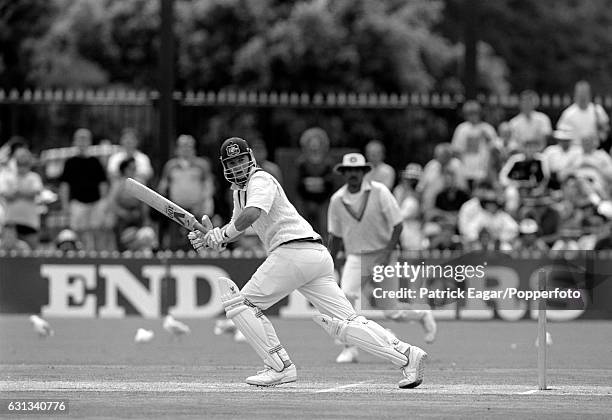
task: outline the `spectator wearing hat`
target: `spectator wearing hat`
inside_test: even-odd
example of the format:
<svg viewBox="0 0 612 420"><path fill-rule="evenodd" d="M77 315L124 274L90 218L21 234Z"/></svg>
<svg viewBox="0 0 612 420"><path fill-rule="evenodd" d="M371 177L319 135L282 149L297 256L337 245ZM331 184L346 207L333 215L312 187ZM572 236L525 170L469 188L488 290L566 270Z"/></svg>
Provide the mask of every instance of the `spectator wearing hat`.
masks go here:
<svg viewBox="0 0 612 420"><path fill-rule="evenodd" d="M175 157L169 160L164 167L158 188L160 194L168 196L170 200L192 213L200 216L205 214L210 216L214 215L214 180L208 159L196 156L196 141L191 135L179 135L176 141ZM192 247L185 235L182 227L174 223L168 223L167 228L167 233L162 240L164 247L174 251L179 250L189 251Z"/></svg>
<svg viewBox="0 0 612 420"><path fill-rule="evenodd" d="M361 299L372 285L371 273L376 265L394 265L398 257L397 249L403 227L403 219L398 203L386 186L378 182L365 180L365 174L371 170L372 166L360 153L350 153L343 156L342 163L335 166L334 170L341 174L347 182L331 197L328 215L329 239L330 254L335 258L343 244L346 254L346 258L341 277L341 286L347 298L358 311L364 309L369 301ZM404 310L405 305L394 299L377 299L377 309L387 309L384 314L396 320L421 320L427 334L426 339L431 342L435 336L435 322L430 310ZM356 347L347 347L338 357L337 362L355 362L357 355ZM387 290L399 290L399 282L397 277L391 276L377 284Z"/></svg>
<svg viewBox="0 0 612 420"><path fill-rule="evenodd" d="M574 90L574 102L567 108L562 113L557 123L557 129L570 131L573 140L575 145L580 146L583 138L593 136L600 141L605 141L610 130L610 123L609 118L602 106L592 102L591 89L590 84L583 80L576 83Z"/></svg>
<svg viewBox="0 0 612 420"><path fill-rule="evenodd" d="M561 175L567 167L571 166L577 160L582 156L582 148L573 144L572 136L570 131L562 130L555 130L552 135L553 140L557 142L546 147L541 154L544 161L550 172L549 188L556 190L560 189L562 180Z"/></svg>
<svg viewBox="0 0 612 420"><path fill-rule="evenodd" d="M519 106L520 110L519 114L512 118L509 122L510 128L512 132L512 140L518 144L519 148L523 148L526 142L536 140L545 144L547 138L552 132L552 127L550 119L546 114L535 110L538 104L538 96L534 91L530 90L521 91Z"/></svg>
<svg viewBox="0 0 612 420"><path fill-rule="evenodd" d="M317 232L326 232L326 216L328 201L333 191L333 164L328 154L329 148L329 139L326 132L318 127L313 127L304 131L300 138L300 144L302 152L297 162L299 207L301 213Z"/></svg>
<svg viewBox="0 0 612 420"><path fill-rule="evenodd" d="M499 241L502 247L506 247L515 239L518 234L518 224L509 214L504 211L500 199L501 195L496 192L491 184L484 183L477 186L474 191L474 197L465 203L458 212L458 227L463 242L468 244L478 241L482 229L486 229L493 239Z"/></svg>
<svg viewBox="0 0 612 420"><path fill-rule="evenodd" d="M457 153L464 166L464 175L471 190L475 182L476 183L482 182L490 176L491 152L497 139L497 134L493 126L481 120L481 108L477 101L470 100L465 102L463 109L463 113L466 120L458 125L455 130L452 139L451 144L453 148Z"/></svg>
<svg viewBox="0 0 612 420"><path fill-rule="evenodd" d="M366 181L376 181L381 183L391 190L395 183L396 173L392 166L384 162L385 156L385 147L382 142L376 140L372 140L365 146L365 154L367 161L372 164L372 170L367 173L364 177Z"/></svg>
<svg viewBox="0 0 612 420"><path fill-rule="evenodd" d="M79 240L77 234L73 231L69 229L64 229L60 231L55 240L55 245L57 250L64 252L73 251L77 251L82 249L82 245Z"/></svg>
<svg viewBox="0 0 612 420"><path fill-rule="evenodd" d="M416 191L416 186L422 174L422 166L416 163L409 163L404 170L400 174L400 183L394 188L393 193L400 207L400 211L403 218L403 227L400 239L402 249L407 250L421 250L423 246L423 239L421 231L421 212L420 199L419 195Z"/></svg>
<svg viewBox="0 0 612 420"><path fill-rule="evenodd" d="M519 226L519 235L514 244L514 250L538 251L545 252L549 250L548 245L543 240L538 237L539 229L537 222L533 219L528 218L520 221Z"/></svg>

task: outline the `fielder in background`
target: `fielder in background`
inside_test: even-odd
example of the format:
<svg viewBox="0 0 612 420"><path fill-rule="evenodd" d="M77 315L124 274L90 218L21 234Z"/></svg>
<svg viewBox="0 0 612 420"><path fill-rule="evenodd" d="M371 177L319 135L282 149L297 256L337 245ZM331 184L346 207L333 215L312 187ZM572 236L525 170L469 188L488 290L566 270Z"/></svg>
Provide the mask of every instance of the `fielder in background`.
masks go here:
<svg viewBox="0 0 612 420"><path fill-rule="evenodd" d="M371 163L366 163L364 156L358 153L349 153L344 156L341 164L336 165L334 170L344 176L346 183L332 195L328 212L329 248L331 255L335 258L343 244L345 249L346 259L341 278L342 291L357 310L366 309L367 303L360 298L372 283L372 274L374 266L396 264L398 256L397 249L403 225L403 219L398 203L386 186L379 182L364 180L364 176L372 169ZM436 324L430 309L422 310L403 308L409 306L396 300L377 299L378 308L382 309L385 317L399 321L419 320L426 331L425 341L432 342L435 338ZM339 363L357 362L358 349L349 343L335 360ZM399 282L397 277L388 277L380 284L386 290L399 290Z"/></svg>
<svg viewBox="0 0 612 420"><path fill-rule="evenodd" d="M225 178L232 184L234 209L230 223L220 228L214 228L207 233L191 232L188 236L195 250L199 252L204 248L222 249L229 242L234 240L251 225L262 241L268 254L267 258L241 290L229 278L219 278L221 300L227 315L244 335L246 340L264 361L264 369L245 380L250 385L268 386L297 381L296 368L279 340L271 322L262 312L297 289L321 313L313 319L334 338L346 343L357 346L396 365L405 377L399 381L399 388L414 388L422 383L427 354L423 350L402 341L376 323L356 314L353 308L335 281L333 261L320 236L296 210L287 198L283 189L274 177L257 167L253 153L247 142L241 138L233 137L224 141L221 147L221 158Z"/></svg>

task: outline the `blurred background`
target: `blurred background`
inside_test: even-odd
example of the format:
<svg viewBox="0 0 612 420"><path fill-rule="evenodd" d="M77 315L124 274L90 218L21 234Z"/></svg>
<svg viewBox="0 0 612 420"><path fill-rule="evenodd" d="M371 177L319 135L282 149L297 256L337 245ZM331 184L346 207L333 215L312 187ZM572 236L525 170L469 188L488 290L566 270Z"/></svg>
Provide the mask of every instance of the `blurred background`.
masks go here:
<svg viewBox="0 0 612 420"><path fill-rule="evenodd" d="M397 198L405 217L403 248L407 250L612 249L609 221L612 168L609 115L612 108L612 10L606 0L559 0L552 2L520 0L300 0L0 0L0 250L42 249L111 251L168 249L189 251L184 232L132 199L123 191L126 177L136 177L197 215L211 214L217 226L228 221L231 206L217 151L224 138L240 135L252 144L260 165L279 179L300 211L325 236L327 199L343 183L331 170L346 151L361 151L375 167L370 178L385 183ZM235 247L245 252L262 251L257 238L248 234Z"/></svg>

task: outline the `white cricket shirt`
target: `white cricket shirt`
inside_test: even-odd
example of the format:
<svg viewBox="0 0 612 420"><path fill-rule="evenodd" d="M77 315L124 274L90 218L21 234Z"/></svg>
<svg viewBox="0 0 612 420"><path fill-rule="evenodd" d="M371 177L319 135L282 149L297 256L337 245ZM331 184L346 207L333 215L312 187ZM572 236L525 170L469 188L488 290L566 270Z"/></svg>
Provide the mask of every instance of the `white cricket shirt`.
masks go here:
<svg viewBox="0 0 612 420"><path fill-rule="evenodd" d="M297 211L288 199L284 191L276 179L268 173L262 170L256 170L250 177L245 188L239 188L235 184L231 187L233 191L233 210L232 221L235 221L242 210L247 207L254 207L262 210L261 215L251 226L261 240L268 254L283 243L292 240L306 238L321 239L320 235L314 231L312 227Z"/></svg>
<svg viewBox="0 0 612 420"><path fill-rule="evenodd" d="M346 254L360 254L366 252L376 251L384 248L388 245L394 226L402 222L403 218L398 203L385 185L374 181L370 182L363 181L362 190L358 195L351 195L346 185L340 188L331 198L328 213L328 230L332 234L343 239ZM362 198L356 202L354 198L358 196ZM347 205L351 210L347 210Z"/></svg>

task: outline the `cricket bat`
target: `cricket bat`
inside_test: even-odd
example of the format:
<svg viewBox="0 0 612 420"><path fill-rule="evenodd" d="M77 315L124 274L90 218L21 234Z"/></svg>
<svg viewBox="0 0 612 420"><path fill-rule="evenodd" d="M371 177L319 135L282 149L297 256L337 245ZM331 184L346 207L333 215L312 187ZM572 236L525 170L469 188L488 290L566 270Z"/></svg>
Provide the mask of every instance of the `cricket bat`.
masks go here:
<svg viewBox="0 0 612 420"><path fill-rule="evenodd" d="M129 177L126 184L127 191L133 196L163 214L170 219L191 231L198 230L206 234L213 227L212 223L206 214L200 223L195 216L163 196L139 182Z"/></svg>

